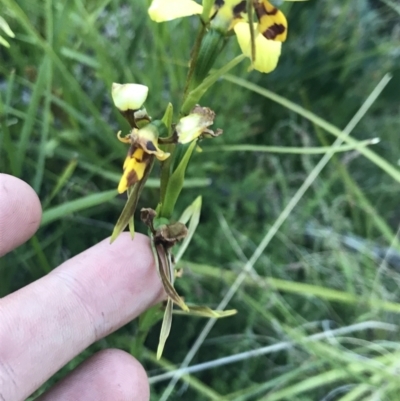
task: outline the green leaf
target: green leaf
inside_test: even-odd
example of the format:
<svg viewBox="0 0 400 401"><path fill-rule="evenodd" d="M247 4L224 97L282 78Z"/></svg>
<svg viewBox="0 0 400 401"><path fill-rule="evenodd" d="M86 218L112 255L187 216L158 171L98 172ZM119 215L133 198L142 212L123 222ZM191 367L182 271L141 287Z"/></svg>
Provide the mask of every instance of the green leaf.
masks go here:
<svg viewBox="0 0 400 401"><path fill-rule="evenodd" d="M391 0L380 0L383 2L388 6L390 7L396 12L400 15L400 4L395 2Z"/></svg>
<svg viewBox="0 0 400 401"><path fill-rule="evenodd" d="M111 236L110 243L114 242L115 240L126 227L130 224L129 229L135 231L132 222L132 217L135 212L139 198L140 192L141 180L140 182L135 183L130 194L128 195L128 199L115 226L113 232Z"/></svg>
<svg viewBox="0 0 400 401"><path fill-rule="evenodd" d="M99 193L93 194L87 196L73 201L67 202L59 206L54 207L49 209L44 212L42 217L41 226L42 227L56 220L63 218L72 214L75 212L93 207L111 200L117 195L117 190L112 190Z"/></svg>
<svg viewBox="0 0 400 401"><path fill-rule="evenodd" d="M1 36L0 37L0 44L8 48L10 47L10 45L8 41L6 40Z"/></svg>
<svg viewBox="0 0 400 401"><path fill-rule="evenodd" d="M138 323L138 329L133 340L132 345L130 349L132 355L133 355L137 358L141 358L144 346L144 342L150 330L157 322L163 318L163 311L160 303L148 309L139 316Z"/></svg>
<svg viewBox="0 0 400 401"><path fill-rule="evenodd" d="M15 36L15 35L8 24L4 18L0 16L0 29L4 31L6 35L7 35L12 38L16 37Z"/></svg>
<svg viewBox="0 0 400 401"><path fill-rule="evenodd" d="M166 341L169 335L171 327L172 321L172 316L173 304L171 300L172 299L168 299L166 308L164 314L162 325L160 333L159 342L157 349L157 359L160 359L162 355Z"/></svg>
<svg viewBox="0 0 400 401"><path fill-rule="evenodd" d="M175 205L183 186L186 169L192 153L195 148L197 141L193 141L190 145L175 171L171 174L170 179L169 178L164 200L161 206L160 217L170 218L173 212Z"/></svg>
<svg viewBox="0 0 400 401"><path fill-rule="evenodd" d="M198 196L192 204L185 209L178 221L186 225L190 219L187 236L184 239L175 257L176 264L181 259L191 240L196 230L199 223L202 203L202 197Z"/></svg>
<svg viewBox="0 0 400 401"><path fill-rule="evenodd" d="M173 113L173 105L170 103L169 102L165 111L164 115L161 120L167 128L168 131L167 134L168 137L172 135L172 131Z"/></svg>
<svg viewBox="0 0 400 401"><path fill-rule="evenodd" d="M143 331L147 331L157 323L162 318L163 314L163 309L161 305L161 303L150 308L141 314L139 318L139 330Z"/></svg>
<svg viewBox="0 0 400 401"><path fill-rule="evenodd" d="M62 47L60 51L61 55L72 60L78 61L80 63L94 69L97 69L101 67L98 61L93 57L83 53L70 48L64 47Z"/></svg>
<svg viewBox="0 0 400 401"><path fill-rule="evenodd" d="M124 207L122 212L114 228L113 232L111 236L110 243L114 242L115 240L126 227L130 224L130 229L132 238L134 235L134 227L133 218L137 205L140 195L145 185L147 179L151 171L154 164L154 157L150 163L146 170L142 179L138 182L133 185L130 191L127 202Z"/></svg>
<svg viewBox="0 0 400 401"><path fill-rule="evenodd" d="M307 147L298 147L276 146L251 145L249 144L227 145L212 147L210 146L202 148L203 152L219 152L223 151L228 152L261 152L272 153L295 154L323 154L329 152L344 152L358 149L365 146L374 145L380 142L379 137L366 140L357 142L357 143L338 146L333 147L331 146Z"/></svg>
<svg viewBox="0 0 400 401"><path fill-rule="evenodd" d="M60 191L66 184L74 172L76 168L78 163L77 159L72 159L68 164L62 173L59 177L51 193L48 198L47 198L43 204L43 208L47 208L46 207L51 201Z"/></svg>
<svg viewBox="0 0 400 401"><path fill-rule="evenodd" d="M46 93L47 75L49 70L48 65L48 59L45 55L40 66L36 82L30 100L27 112L27 116L22 126L17 148L17 173L19 177L21 175L26 155L31 139L31 135L33 135L35 122L37 117L40 113L41 104L40 103L42 96Z"/></svg>
<svg viewBox="0 0 400 401"><path fill-rule="evenodd" d="M228 63L223 67L211 74L197 87L190 92L189 93L181 109L181 115L188 115L195 105L199 102L201 98L206 92L216 81L246 58L244 55L239 55Z"/></svg>

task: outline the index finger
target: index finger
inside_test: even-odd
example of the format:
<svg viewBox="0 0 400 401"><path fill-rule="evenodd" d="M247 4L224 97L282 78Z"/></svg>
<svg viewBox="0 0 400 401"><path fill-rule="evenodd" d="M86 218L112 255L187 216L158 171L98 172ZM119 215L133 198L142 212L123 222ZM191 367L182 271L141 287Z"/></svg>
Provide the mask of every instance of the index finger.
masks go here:
<svg viewBox="0 0 400 401"><path fill-rule="evenodd" d="M155 268L153 258L147 237L137 234L133 242L128 234L123 234L111 245L107 239L68 261L48 275L20 290L0 300L0 380L6 378L0 392L5 400L23 400L65 364L92 343L117 329L163 298L163 290Z"/></svg>
<svg viewBox="0 0 400 401"><path fill-rule="evenodd" d="M161 300L164 295L161 283L156 271L148 238L137 233L133 242L129 234L124 233L111 245L107 239L64 263L43 278L0 300L0 399L17 401L23 400L70 360L95 341L114 331L131 320L153 304ZM4 214L3 223L7 225L16 217L12 209L24 207L26 199L13 196L2 200L12 200L12 204L2 202L1 207L8 207L11 212ZM27 234L24 238L14 236L13 245L21 243L21 238L27 240Z"/></svg>

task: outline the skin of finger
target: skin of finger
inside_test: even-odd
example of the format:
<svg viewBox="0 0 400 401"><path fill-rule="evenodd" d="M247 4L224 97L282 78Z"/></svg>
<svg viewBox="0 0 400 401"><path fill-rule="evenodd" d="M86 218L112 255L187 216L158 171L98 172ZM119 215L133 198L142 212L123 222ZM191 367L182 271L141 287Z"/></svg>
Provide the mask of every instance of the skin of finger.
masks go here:
<svg viewBox="0 0 400 401"><path fill-rule="evenodd" d="M133 242L128 233L123 233L111 246L109 238L66 262L46 276L22 289L0 300L0 400L11 401L23 400L70 360L92 343L121 327L153 304L164 298L164 293L155 266L148 238L137 233Z"/></svg>
<svg viewBox="0 0 400 401"><path fill-rule="evenodd" d="M0 256L2 256L26 241L34 234L39 226L41 219L42 211L39 199L33 189L25 182L15 177L5 174L0 174Z"/></svg>
<svg viewBox="0 0 400 401"><path fill-rule="evenodd" d="M145 401L149 401L149 386L147 376L143 368L138 361L128 354L119 350L105 350L99 352L84 362L47 392L35 400L38 401Z"/></svg>

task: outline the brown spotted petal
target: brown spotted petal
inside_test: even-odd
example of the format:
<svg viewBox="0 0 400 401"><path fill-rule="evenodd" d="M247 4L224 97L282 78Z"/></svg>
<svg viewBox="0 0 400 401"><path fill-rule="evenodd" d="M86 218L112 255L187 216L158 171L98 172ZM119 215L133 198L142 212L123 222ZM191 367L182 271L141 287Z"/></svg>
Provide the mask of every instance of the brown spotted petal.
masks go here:
<svg viewBox="0 0 400 401"><path fill-rule="evenodd" d="M144 127L138 130L132 130L131 134L131 138L132 142L138 145L148 154L154 155L158 160L163 161L167 159L170 155L170 153L165 152L158 147L158 133L156 129L152 124L149 124Z"/></svg>
<svg viewBox="0 0 400 401"><path fill-rule="evenodd" d="M118 192L121 193L125 192L128 188L143 178L145 171L151 160L151 156L147 154L140 148L134 148L132 145L125 160L123 168L124 171L118 186Z"/></svg>
<svg viewBox="0 0 400 401"><path fill-rule="evenodd" d="M267 39L258 29L258 25L254 24L256 34L254 39L255 49L255 59L253 62L253 68L261 72L266 73L272 72L276 68L281 52L282 43L279 41ZM249 24L245 22L238 22L234 28L239 45L244 55L252 59L252 46L251 37L249 29Z"/></svg>
<svg viewBox="0 0 400 401"><path fill-rule="evenodd" d="M268 1L266 0L258 0L258 2L255 2L255 11L259 22L258 26L258 30L266 39L271 40L282 42L286 41L288 24L285 15Z"/></svg>

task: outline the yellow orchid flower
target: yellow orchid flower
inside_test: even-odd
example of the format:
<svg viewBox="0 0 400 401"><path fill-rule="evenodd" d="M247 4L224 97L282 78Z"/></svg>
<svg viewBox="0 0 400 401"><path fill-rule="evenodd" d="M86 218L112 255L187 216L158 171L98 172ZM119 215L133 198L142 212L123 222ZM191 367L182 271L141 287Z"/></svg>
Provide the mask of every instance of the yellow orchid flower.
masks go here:
<svg viewBox="0 0 400 401"><path fill-rule="evenodd" d="M255 57L253 61L253 66L256 70L266 73L273 71L276 67L281 53L281 42L285 41L287 33L287 21L283 13L266 0L253 0L253 6L259 23L254 25L254 33ZM249 23L247 12L247 0L216 0L212 12L211 23L211 27L226 32L233 29L236 35L240 48L245 56L252 58L252 43ZM191 0L153 0L148 12L151 19L157 22L161 22L202 13L202 6Z"/></svg>
<svg viewBox="0 0 400 401"><path fill-rule="evenodd" d="M152 124L148 124L144 128L138 129L134 129L125 137L121 137L121 133L118 132L117 137L121 142L131 144L123 166L123 174L118 186L118 192L121 193L125 192L129 187L142 179L147 167L154 156L161 161L165 160L171 155L163 151L158 147L158 133L156 128Z"/></svg>

